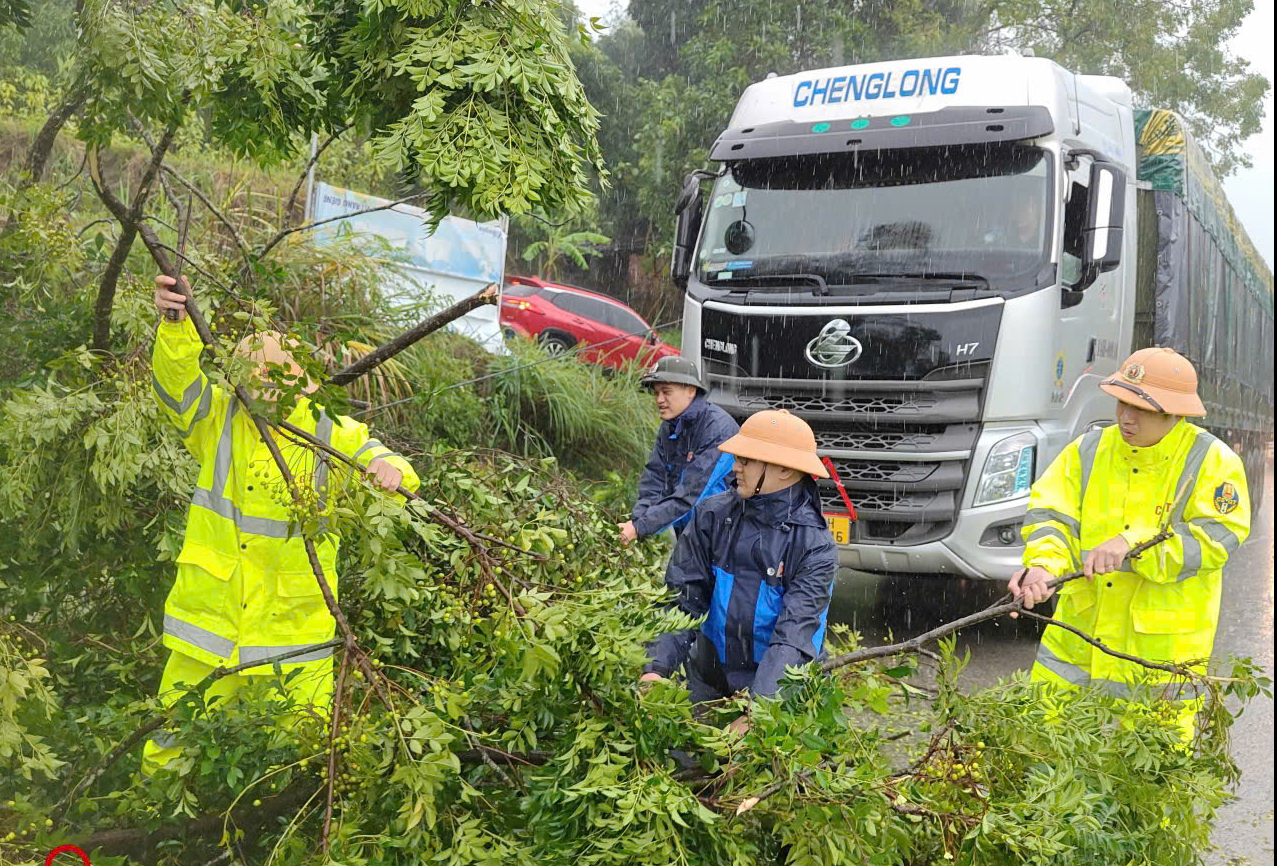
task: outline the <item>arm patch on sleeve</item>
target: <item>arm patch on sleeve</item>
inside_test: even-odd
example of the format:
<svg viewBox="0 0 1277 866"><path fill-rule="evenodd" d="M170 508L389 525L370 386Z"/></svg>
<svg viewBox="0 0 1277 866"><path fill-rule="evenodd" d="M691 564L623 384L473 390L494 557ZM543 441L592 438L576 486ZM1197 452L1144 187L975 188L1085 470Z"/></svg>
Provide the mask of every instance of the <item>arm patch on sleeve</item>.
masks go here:
<svg viewBox="0 0 1277 866"><path fill-rule="evenodd" d="M1240 499L1235 485L1231 482L1224 482L1215 488L1213 500L1216 510L1222 514L1227 514L1239 507Z"/></svg>

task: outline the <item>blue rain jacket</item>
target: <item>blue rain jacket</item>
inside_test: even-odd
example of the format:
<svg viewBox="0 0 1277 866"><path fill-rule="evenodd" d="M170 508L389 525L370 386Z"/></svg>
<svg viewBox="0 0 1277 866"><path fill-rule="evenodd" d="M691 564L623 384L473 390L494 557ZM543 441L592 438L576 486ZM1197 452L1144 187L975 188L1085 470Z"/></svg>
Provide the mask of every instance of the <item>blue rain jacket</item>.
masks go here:
<svg viewBox="0 0 1277 866"><path fill-rule="evenodd" d="M669 527L679 534L690 520L694 507L709 497L727 490L731 483L734 458L719 451L718 446L737 433L740 426L727 413L698 394L684 412L671 421L662 421L657 439L639 483L639 496L631 516L637 535L641 537L658 534Z"/></svg>
<svg viewBox="0 0 1277 866"><path fill-rule="evenodd" d="M707 616L701 628L663 635L648 646L649 670L667 676L680 665L687 664L689 680L697 679L723 697L748 687L756 695L773 696L786 667L811 662L821 655L837 558L835 545L821 512L816 482L808 478L784 491L742 499L733 490L708 499L697 508L688 529L681 535L666 574L666 583L679 594L675 603L689 616Z"/></svg>

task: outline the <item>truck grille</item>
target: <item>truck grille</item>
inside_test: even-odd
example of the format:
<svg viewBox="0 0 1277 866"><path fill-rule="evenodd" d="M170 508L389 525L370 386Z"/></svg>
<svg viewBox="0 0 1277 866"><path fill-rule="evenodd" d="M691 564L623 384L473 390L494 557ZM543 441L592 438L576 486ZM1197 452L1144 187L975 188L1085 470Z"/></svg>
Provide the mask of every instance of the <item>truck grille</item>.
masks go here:
<svg viewBox="0 0 1277 866"><path fill-rule="evenodd" d="M804 418L812 426L820 453L830 457L858 516L849 529L852 542L906 546L945 538L954 526L971 454L980 431L979 416L985 378L970 379L933 388L930 382L787 381L771 387L764 381L710 374L712 399L739 420L763 408L786 409ZM820 481L822 505L830 513L848 512L832 481ZM918 457L907 460L895 459L902 454ZM857 452L887 452L879 456Z"/></svg>
<svg viewBox="0 0 1277 866"><path fill-rule="evenodd" d="M859 517L850 527L851 543L909 546L942 539L952 531L980 428L983 397L998 337L1003 305L997 298L948 299L954 303L862 307L851 295L828 307L795 294L763 291L766 307L721 291L701 306L702 368L713 401L740 420L764 408L786 409L811 424L820 453L832 460ZM835 332L855 340L862 350L840 366L827 367L809 353ZM820 484L825 509L841 513L847 512L832 480ZM935 292L943 283L935 280L917 286L918 291ZM954 284L954 293L969 291Z"/></svg>
<svg viewBox="0 0 1277 866"><path fill-rule="evenodd" d="M933 463L900 463L834 459L833 463L843 483L867 481L907 484L921 481L934 472L939 464Z"/></svg>
<svg viewBox="0 0 1277 866"><path fill-rule="evenodd" d="M920 412L934 408L937 402L934 397L922 396L859 396L831 397L811 395L771 395L756 393L741 395L741 401L747 405L756 405L760 408L774 408L800 412L888 413Z"/></svg>
<svg viewBox="0 0 1277 866"><path fill-rule="evenodd" d="M945 429L944 425L935 425L931 429L908 432L900 430L823 428L815 430L818 448L823 451L832 450L905 450L911 451L922 450L932 445Z"/></svg>

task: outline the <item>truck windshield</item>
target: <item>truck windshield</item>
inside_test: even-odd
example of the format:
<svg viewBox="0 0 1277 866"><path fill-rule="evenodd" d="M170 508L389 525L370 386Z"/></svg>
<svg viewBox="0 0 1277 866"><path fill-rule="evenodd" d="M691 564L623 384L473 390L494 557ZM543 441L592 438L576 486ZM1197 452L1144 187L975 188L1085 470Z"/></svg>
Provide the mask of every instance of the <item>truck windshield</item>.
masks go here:
<svg viewBox="0 0 1277 866"><path fill-rule="evenodd" d="M984 144L736 161L714 184L697 259L700 280L716 288L726 288L730 280L784 274L814 274L826 279L832 292L875 281L877 292L894 283L906 288L913 280L882 280L892 276L952 278L957 275L986 280L992 288L1023 288L1031 284L1050 255L1051 154L1041 149L1024 145Z"/></svg>

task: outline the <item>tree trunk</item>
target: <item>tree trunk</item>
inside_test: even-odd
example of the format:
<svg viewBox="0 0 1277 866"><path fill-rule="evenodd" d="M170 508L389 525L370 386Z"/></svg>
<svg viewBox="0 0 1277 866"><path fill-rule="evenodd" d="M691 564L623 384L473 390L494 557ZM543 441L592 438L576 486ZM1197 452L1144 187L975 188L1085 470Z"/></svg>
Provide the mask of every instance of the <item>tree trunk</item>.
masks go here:
<svg viewBox="0 0 1277 866"><path fill-rule="evenodd" d="M26 190L42 179L58 135L65 124L87 99L88 93L87 87L80 85L72 90L46 121L34 140L23 163L22 174L16 191L15 200ZM15 210L11 209L2 230L7 233L13 225L16 218Z"/></svg>
<svg viewBox="0 0 1277 866"><path fill-rule="evenodd" d="M177 123L169 125L153 151L151 160L139 183L131 205L126 207L115 195L102 175L97 152L91 148L86 154L86 160L95 189L99 197L120 223L121 236L100 282L94 317L94 333L93 350L110 351L110 318L119 277L133 243L143 223L145 204L177 128Z"/></svg>
<svg viewBox="0 0 1277 866"><path fill-rule="evenodd" d="M118 282L137 234L137 223L122 223L120 237L100 281L98 297L95 305L94 322L93 350L108 351L110 347L110 333L111 315Z"/></svg>
<svg viewBox="0 0 1277 866"><path fill-rule="evenodd" d="M63 101L48 118L33 142L23 166L23 170L27 177L23 185L28 185L38 182L42 179L56 139L62 128L69 119L86 101L88 94L87 86L79 85L66 95Z"/></svg>

